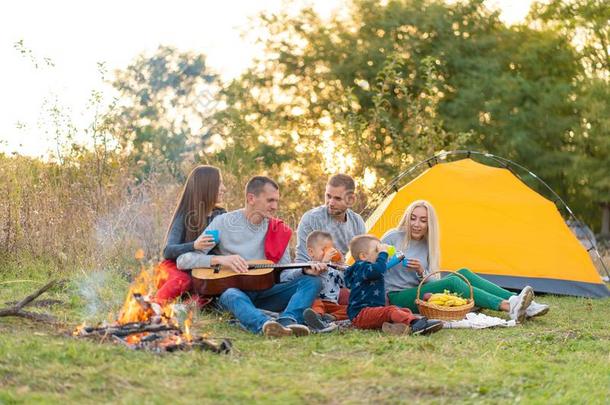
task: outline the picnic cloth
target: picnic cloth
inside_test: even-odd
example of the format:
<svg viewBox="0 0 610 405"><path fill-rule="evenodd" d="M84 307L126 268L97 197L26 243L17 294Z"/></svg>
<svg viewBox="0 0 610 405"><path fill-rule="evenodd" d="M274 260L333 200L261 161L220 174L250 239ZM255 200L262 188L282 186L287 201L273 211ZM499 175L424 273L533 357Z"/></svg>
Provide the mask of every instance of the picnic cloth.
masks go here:
<svg viewBox="0 0 610 405"><path fill-rule="evenodd" d="M481 313L469 312L463 320L455 321L443 321L443 328L448 329L466 328L473 329L480 329L494 327L512 327L516 326L516 322L513 320L507 320L500 318L485 315Z"/></svg>
<svg viewBox="0 0 610 405"><path fill-rule="evenodd" d="M501 318L488 316L481 313L469 312L463 320L455 321L443 321L443 329L481 329L493 327L512 327L516 326L516 322L513 320L506 320ZM335 321L339 330L351 329L352 327L350 320L344 320L340 321ZM278 313L261 309L261 311L269 316L273 319L277 319L279 315ZM231 319L229 323L238 323L238 320Z"/></svg>

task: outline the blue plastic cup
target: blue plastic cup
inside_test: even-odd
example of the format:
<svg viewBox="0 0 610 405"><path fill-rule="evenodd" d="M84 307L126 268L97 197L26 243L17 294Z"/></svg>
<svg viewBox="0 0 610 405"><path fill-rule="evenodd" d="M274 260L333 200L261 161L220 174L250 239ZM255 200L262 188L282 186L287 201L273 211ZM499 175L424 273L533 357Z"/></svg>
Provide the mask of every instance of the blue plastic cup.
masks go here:
<svg viewBox="0 0 610 405"><path fill-rule="evenodd" d="M393 255L388 260L386 265L388 269L400 263L401 261L400 257Z"/></svg>
<svg viewBox="0 0 610 405"><path fill-rule="evenodd" d="M218 244L219 242L219 230L208 230L204 231L204 234L207 234L212 236L214 240L214 243Z"/></svg>

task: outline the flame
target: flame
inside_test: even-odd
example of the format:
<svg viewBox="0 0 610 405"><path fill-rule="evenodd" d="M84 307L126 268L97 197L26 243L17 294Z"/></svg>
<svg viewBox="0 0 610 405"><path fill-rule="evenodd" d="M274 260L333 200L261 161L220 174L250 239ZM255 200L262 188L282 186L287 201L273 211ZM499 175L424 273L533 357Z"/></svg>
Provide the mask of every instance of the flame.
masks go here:
<svg viewBox="0 0 610 405"><path fill-rule="evenodd" d="M190 310L180 329L179 320L184 314L183 306L179 309L172 303L155 302L152 298L157 289L168 279L168 271L162 263L151 270L143 268L130 286L124 302L114 324L115 326L138 322L152 324L163 324L177 327L178 331L172 331L155 342L160 346L164 347L181 344L185 342L189 343L193 341L191 331L193 314ZM124 338L126 343L130 345L135 345L141 342L144 337L148 336L150 332L142 332L129 335ZM73 331L74 336L86 335L83 330L86 326L84 322Z"/></svg>
<svg viewBox="0 0 610 405"><path fill-rule="evenodd" d="M143 249L137 249L134 255L134 258L139 261L140 261L145 258L145 253Z"/></svg>
<svg viewBox="0 0 610 405"><path fill-rule="evenodd" d="M168 320L172 320L175 319L175 312L174 305L163 305L161 308L161 313L162 317Z"/></svg>
<svg viewBox="0 0 610 405"><path fill-rule="evenodd" d="M72 334L73 336L77 336L80 335L86 326L86 324L84 321L82 324L78 325L75 329Z"/></svg>
<svg viewBox="0 0 610 405"><path fill-rule="evenodd" d="M169 276L169 272L166 266L162 263L161 264L155 267L154 270L154 285L156 289L159 289L167 280Z"/></svg>
<svg viewBox="0 0 610 405"><path fill-rule="evenodd" d="M190 328L192 324L192 315L194 314L190 310L187 318L184 323L184 332L183 334L187 342L192 342L192 336L190 332Z"/></svg>
<svg viewBox="0 0 610 405"><path fill-rule="evenodd" d="M143 269L134 281L130 287L126 298L122 308L119 314L118 322L120 325L132 322L143 322L148 320L153 313L151 307L145 309L138 297L147 296L151 289L151 276L147 271Z"/></svg>
<svg viewBox="0 0 610 405"><path fill-rule="evenodd" d="M135 333L137 334L132 334L127 336L125 340L126 340L126 342L133 345L139 343L141 340L146 334L144 333Z"/></svg>

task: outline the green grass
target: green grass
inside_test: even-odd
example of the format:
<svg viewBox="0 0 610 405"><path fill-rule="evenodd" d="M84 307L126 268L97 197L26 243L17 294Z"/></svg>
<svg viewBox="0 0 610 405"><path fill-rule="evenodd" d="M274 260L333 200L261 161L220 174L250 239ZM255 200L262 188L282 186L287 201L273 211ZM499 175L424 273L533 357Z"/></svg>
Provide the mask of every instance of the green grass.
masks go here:
<svg viewBox="0 0 610 405"><path fill-rule="evenodd" d="M195 331L233 339L235 350L232 355L218 355L206 352L188 352L159 355L134 351L107 343L100 343L72 338L69 331L83 318L84 302L75 296L74 289L70 284L41 297L62 299L67 304L45 309L66 322L66 326L58 329L18 318L0 318L0 403L167 403L248 403L253 401L275 403L409 403L415 401L430 403L607 403L610 396L610 301L548 296L540 299L552 306L551 312L544 317L514 328L486 330L444 330L430 337L390 337L374 331L353 331L303 338L267 339L249 334L227 324L225 317L209 313L200 315L195 323ZM0 307L5 301L19 299L38 287L40 283L24 282L0 284ZM0 282L21 279L45 280L47 273L26 267L18 271L9 269L0 276ZM115 293L121 295L127 282L119 277L108 282Z"/></svg>

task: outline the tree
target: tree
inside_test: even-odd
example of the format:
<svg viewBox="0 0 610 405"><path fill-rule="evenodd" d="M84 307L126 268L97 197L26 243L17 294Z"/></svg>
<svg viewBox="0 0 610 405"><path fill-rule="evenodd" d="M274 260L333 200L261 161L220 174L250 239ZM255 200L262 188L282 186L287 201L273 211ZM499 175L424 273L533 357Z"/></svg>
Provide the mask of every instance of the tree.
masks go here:
<svg viewBox="0 0 610 405"><path fill-rule="evenodd" d="M572 165L569 179L570 183L569 196L570 202L583 212L590 212L585 218L600 224L599 230L603 236L610 237L610 177L607 170L610 165L610 107L608 101L610 97L610 24L610 7L607 2L599 0L553 0L549 2L534 3L529 19L557 30L579 51L578 56L583 68L583 74L577 77L577 89L573 95L577 109L575 114L580 120L569 131L568 149L571 155ZM601 213L595 210L596 206L601 207Z"/></svg>
<svg viewBox="0 0 610 405"><path fill-rule="evenodd" d="M365 172L382 183L415 161L440 150L464 146L496 153L514 159L538 172L554 186L564 190L570 160L564 150L571 128L578 123L575 102L569 97L575 91L574 78L582 73L577 57L568 40L551 29L538 30L524 26L509 29L499 20L498 13L488 11L481 0L451 3L432 0L393 0L383 6L372 0L353 0L348 17L336 17L324 22L309 8L296 15L281 13L261 16L259 22L268 32L260 37L266 49L265 59L259 61L223 93L227 107L217 118L215 132L257 158L304 178L311 172L313 181L322 174L338 170L351 172L364 181Z"/></svg>
<svg viewBox="0 0 610 405"><path fill-rule="evenodd" d="M610 107L608 101L610 97L610 87L607 82L599 79L592 79L582 91L579 100L582 107L580 125L572 132L574 149L572 182L573 186L571 196L578 206L593 212L601 207L601 215L590 215L587 219L598 217L599 228L595 227L604 238L610 237L610 176L609 172L610 164Z"/></svg>
<svg viewBox="0 0 610 405"><path fill-rule="evenodd" d="M571 40L579 51L583 64L590 76L594 76L606 80L610 79L610 6L607 1L601 0L552 0L548 2L537 2L533 4L530 16L530 20L542 22L549 26L555 27Z"/></svg>
<svg viewBox="0 0 610 405"><path fill-rule="evenodd" d="M193 151L195 145L204 144L209 135L207 131L207 120L215 101L214 94L217 84L217 76L209 72L204 55L190 52L180 52L172 47L161 46L152 57L141 55L124 70L117 71L113 85L119 93L120 104L116 106L116 112L113 116L114 132L126 153L130 155L140 168L139 172L141 176L153 170L167 168L174 177L182 179L181 166Z"/></svg>

